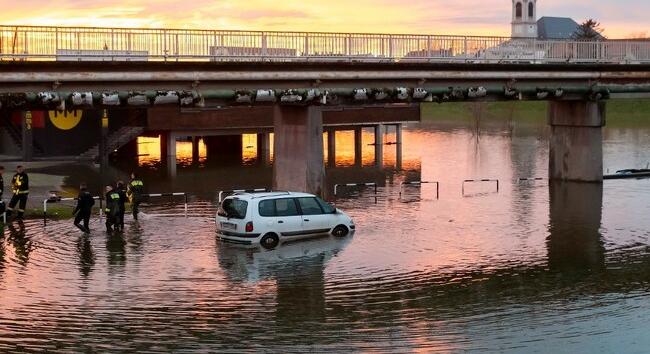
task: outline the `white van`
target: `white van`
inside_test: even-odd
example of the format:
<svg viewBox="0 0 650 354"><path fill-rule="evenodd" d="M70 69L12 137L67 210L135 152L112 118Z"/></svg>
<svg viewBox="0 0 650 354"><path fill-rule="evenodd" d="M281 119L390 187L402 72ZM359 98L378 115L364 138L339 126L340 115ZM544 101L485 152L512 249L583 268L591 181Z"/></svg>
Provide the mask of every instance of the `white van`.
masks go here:
<svg viewBox="0 0 650 354"><path fill-rule="evenodd" d="M260 245L267 249L273 249L282 241L299 239L330 234L337 237L345 237L356 229L351 218L344 213L314 195L304 193L284 192L265 192L263 193L238 193L224 199L219 208L216 218L217 235L222 241L246 245Z"/></svg>

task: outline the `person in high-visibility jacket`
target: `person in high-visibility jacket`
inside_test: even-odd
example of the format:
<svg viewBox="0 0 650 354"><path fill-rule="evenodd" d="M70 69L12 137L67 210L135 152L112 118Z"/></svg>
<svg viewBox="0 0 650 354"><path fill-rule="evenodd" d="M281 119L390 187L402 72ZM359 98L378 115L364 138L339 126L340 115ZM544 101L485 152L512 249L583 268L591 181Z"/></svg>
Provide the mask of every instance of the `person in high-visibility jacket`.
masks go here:
<svg viewBox="0 0 650 354"><path fill-rule="evenodd" d="M13 195L7 209L7 215L8 217L12 215L15 210L17 213L16 218L19 220L23 219L29 192L29 180L28 176L24 171L24 167L20 165L16 169L16 174L12 177L11 186Z"/></svg>
<svg viewBox="0 0 650 354"><path fill-rule="evenodd" d="M113 229L113 226L115 226L117 232L119 229L118 220L120 212L120 194L114 190L113 186L108 185L106 188L106 192L105 196L106 206L105 210L106 218L106 225L107 233L112 233Z"/></svg>
<svg viewBox="0 0 650 354"><path fill-rule="evenodd" d="M139 206L142 202L144 191L144 183L139 179L135 173L131 173L131 180L127 188L127 196L132 207L132 212L134 220L138 220Z"/></svg>

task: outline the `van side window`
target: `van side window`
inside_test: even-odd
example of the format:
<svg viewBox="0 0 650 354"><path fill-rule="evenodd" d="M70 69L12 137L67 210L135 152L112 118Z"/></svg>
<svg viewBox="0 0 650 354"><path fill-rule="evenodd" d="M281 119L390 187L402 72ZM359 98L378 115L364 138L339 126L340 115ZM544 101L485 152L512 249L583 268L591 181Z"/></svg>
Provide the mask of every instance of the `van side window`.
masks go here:
<svg viewBox="0 0 650 354"><path fill-rule="evenodd" d="M259 215L263 217L271 217L275 216L275 201L273 200L264 200L259 203Z"/></svg>
<svg viewBox="0 0 650 354"><path fill-rule="evenodd" d="M259 215L263 217L274 217L295 216L299 215L297 207L294 199L277 199L273 200L265 200L260 202L258 207L259 211Z"/></svg>
<svg viewBox="0 0 650 354"><path fill-rule="evenodd" d="M295 200L293 198L289 199L275 199L276 212L276 216L295 216L299 215Z"/></svg>
<svg viewBox="0 0 650 354"><path fill-rule="evenodd" d="M316 198L308 197L303 198L298 198L298 202L299 202L302 213L302 215L319 215L324 213L321 207Z"/></svg>

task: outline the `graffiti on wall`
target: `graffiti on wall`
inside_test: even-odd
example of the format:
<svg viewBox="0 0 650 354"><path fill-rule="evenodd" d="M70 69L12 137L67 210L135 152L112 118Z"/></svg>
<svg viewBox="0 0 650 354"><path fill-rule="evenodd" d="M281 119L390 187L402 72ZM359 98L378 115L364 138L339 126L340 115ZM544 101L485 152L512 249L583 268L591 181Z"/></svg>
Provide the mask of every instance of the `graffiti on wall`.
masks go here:
<svg viewBox="0 0 650 354"><path fill-rule="evenodd" d="M67 110L63 111L49 111L48 114L51 123L57 128L61 130L70 130L76 127L80 122L82 118L83 112L82 110Z"/></svg>

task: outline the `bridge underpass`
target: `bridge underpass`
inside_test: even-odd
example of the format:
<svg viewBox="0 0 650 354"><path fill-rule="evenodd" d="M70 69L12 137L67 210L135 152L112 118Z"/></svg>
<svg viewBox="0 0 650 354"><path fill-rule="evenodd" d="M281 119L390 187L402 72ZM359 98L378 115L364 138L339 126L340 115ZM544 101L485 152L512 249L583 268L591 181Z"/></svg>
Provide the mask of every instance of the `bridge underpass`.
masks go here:
<svg viewBox="0 0 650 354"><path fill-rule="evenodd" d="M327 130L328 119L332 125L379 125L384 123L419 120L419 115L414 113L422 102L496 101L495 100L549 100L549 123L552 128L550 138L549 176L552 180L602 182L602 128L605 123L605 101L610 98L650 97L650 67L646 65L553 65L473 64L432 64L432 63L111 63L112 64L44 62L0 63L0 101L4 110L47 109L66 108L89 109L163 109L159 116L148 123L160 125L157 128L179 124L184 130L209 127L216 131L218 122L231 129L246 128L227 109L258 111L249 120L261 119L256 126L275 131L274 147L275 152L274 187L322 193L324 178L324 146L321 139L315 139ZM376 111L367 117L381 116L382 111L393 112L387 116L401 117L400 110L418 118L378 118L379 122L365 122L359 108L374 109Z"/></svg>

